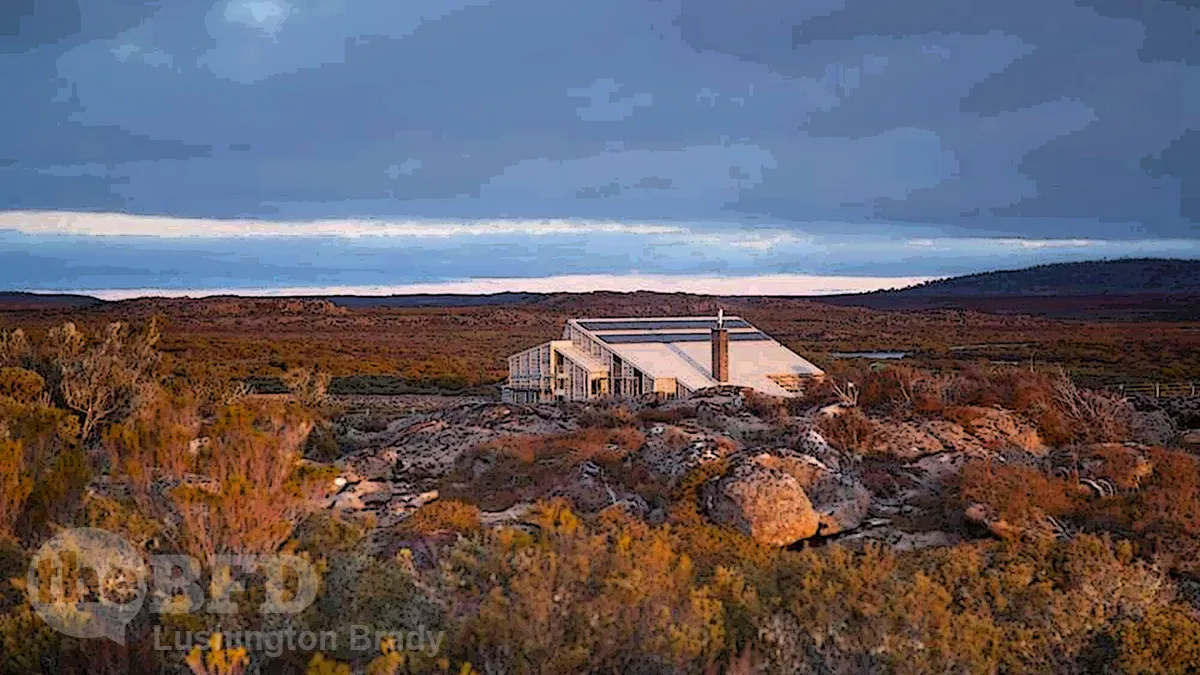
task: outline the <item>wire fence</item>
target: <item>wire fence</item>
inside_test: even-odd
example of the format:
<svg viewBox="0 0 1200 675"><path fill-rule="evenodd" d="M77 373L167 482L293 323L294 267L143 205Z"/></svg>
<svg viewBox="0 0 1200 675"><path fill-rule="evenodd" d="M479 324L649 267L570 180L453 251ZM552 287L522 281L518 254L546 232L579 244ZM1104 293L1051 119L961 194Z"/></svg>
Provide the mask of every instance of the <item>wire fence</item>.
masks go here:
<svg viewBox="0 0 1200 675"><path fill-rule="evenodd" d="M1143 395L1157 398L1170 397L1193 397L1198 395L1198 387L1196 382L1169 382L1165 383L1149 382L1126 383L1109 385L1106 389L1125 395Z"/></svg>

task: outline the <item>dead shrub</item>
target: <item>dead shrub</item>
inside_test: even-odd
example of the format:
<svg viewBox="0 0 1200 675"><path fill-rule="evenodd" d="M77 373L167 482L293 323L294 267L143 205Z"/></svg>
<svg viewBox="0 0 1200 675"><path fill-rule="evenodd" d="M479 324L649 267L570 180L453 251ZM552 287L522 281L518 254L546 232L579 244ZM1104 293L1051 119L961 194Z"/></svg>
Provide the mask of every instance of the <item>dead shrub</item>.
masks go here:
<svg viewBox="0 0 1200 675"><path fill-rule="evenodd" d="M0 366L7 367L28 367L33 359L33 348L30 341L22 329L18 328L10 331L0 331Z"/></svg>
<svg viewBox="0 0 1200 675"><path fill-rule="evenodd" d="M50 354L58 389L66 406L80 415L82 439L90 440L102 422L119 421L132 414L152 396L157 385L157 369L161 359L156 347L160 337L158 321L152 320L135 328L119 322L109 324L97 338L96 344L89 346L87 337L70 323L48 331L44 349Z"/></svg>
<svg viewBox="0 0 1200 675"><path fill-rule="evenodd" d="M1133 422L1133 410L1126 400L1109 393L1078 388L1064 373L1054 383L1055 400L1076 432L1075 441L1100 443L1122 441L1129 437Z"/></svg>

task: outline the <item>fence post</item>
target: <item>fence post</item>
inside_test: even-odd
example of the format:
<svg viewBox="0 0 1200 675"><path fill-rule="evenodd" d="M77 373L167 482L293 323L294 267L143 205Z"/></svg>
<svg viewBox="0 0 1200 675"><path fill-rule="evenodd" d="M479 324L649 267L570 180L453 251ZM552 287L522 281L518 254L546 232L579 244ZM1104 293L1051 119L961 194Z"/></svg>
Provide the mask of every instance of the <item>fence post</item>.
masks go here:
<svg viewBox="0 0 1200 675"><path fill-rule="evenodd" d="M1161 395L1161 390L1160 383L1156 382L1154 385L1155 393L1155 397L1160 399Z"/></svg>

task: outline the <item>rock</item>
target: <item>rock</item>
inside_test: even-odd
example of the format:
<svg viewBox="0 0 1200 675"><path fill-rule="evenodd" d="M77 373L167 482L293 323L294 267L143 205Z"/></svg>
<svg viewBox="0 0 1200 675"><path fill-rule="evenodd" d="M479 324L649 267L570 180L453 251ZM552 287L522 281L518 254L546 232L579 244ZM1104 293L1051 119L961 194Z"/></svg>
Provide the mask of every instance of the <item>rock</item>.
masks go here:
<svg viewBox="0 0 1200 675"><path fill-rule="evenodd" d="M330 505L334 510L343 511L361 511L367 508L365 504L359 496L349 492L336 494L332 499Z"/></svg>
<svg viewBox="0 0 1200 675"><path fill-rule="evenodd" d="M861 483L849 475L835 471L811 455L790 453L786 450L776 450L776 454L761 454L755 460L762 465L783 471L793 476L806 494L819 518L818 536L828 536L856 529L867 516L871 505L871 494Z"/></svg>
<svg viewBox="0 0 1200 675"><path fill-rule="evenodd" d="M1192 429L1182 433L1179 438L1179 443L1182 448L1194 451L1200 450L1200 429Z"/></svg>
<svg viewBox="0 0 1200 675"><path fill-rule="evenodd" d="M562 497L570 501L578 511L593 513L612 508L620 508L637 517L643 517L650 509L643 498L608 480L601 468L592 462L586 461L579 466L576 472L569 481L550 492L549 497Z"/></svg>
<svg viewBox="0 0 1200 675"><path fill-rule="evenodd" d="M1154 410L1150 411L1135 411L1133 416L1132 433L1132 439L1148 445L1165 446L1171 444L1179 434L1179 430L1170 415L1165 410Z"/></svg>
<svg viewBox="0 0 1200 675"><path fill-rule="evenodd" d="M966 508L963 515L966 521L986 528L993 534L1002 538L1015 538L1021 534L1021 530L1015 527L997 516L990 507L980 503L973 503Z"/></svg>
<svg viewBox="0 0 1200 675"><path fill-rule="evenodd" d="M961 420L969 420L968 426L944 419L908 421L885 421L878 424L881 431L873 454L888 456L905 461L911 461L930 455L946 452L986 456L1005 449L1015 449L1035 455L1044 455L1048 449L1035 429L1009 411L996 408L965 406L958 409Z"/></svg>
<svg viewBox="0 0 1200 675"><path fill-rule="evenodd" d="M503 511L493 512L484 512L480 513L480 521L482 525L489 527L503 525L519 521L525 517L529 512L533 505L529 503L518 503Z"/></svg>
<svg viewBox="0 0 1200 675"><path fill-rule="evenodd" d="M756 458L747 458L737 464L725 475L705 486L703 492L705 510L715 522L733 527L763 544L770 546L785 546L813 536L818 532L821 520L799 481L790 473L761 462Z"/></svg>
<svg viewBox="0 0 1200 675"><path fill-rule="evenodd" d="M729 439L703 432L691 432L677 426L665 425L662 432L648 436L647 441L639 452L641 459L655 475L665 480L669 484L673 484L701 465L729 456L738 446Z"/></svg>

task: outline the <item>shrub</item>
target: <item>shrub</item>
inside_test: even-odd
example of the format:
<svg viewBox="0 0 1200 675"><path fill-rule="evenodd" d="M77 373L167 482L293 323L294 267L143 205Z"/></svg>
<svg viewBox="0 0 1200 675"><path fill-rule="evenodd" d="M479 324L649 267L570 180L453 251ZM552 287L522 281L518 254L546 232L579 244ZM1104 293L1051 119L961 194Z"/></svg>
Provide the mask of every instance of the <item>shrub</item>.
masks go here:
<svg viewBox="0 0 1200 675"><path fill-rule="evenodd" d="M18 519L23 511L25 502L33 488L33 478L28 471L24 447L21 441L11 439L5 426L0 422L0 540L12 536Z"/></svg>
<svg viewBox="0 0 1200 675"><path fill-rule="evenodd" d="M679 672L700 668L714 661L725 647L723 608L709 587L699 581L689 558L663 528L654 528L615 513L590 522L581 521L562 501L540 505L530 516L538 528L534 536L505 531L488 533L481 545L461 545L439 580L457 627L447 642L456 654L476 662L508 664L513 672L542 673L575 672Z"/></svg>
<svg viewBox="0 0 1200 675"><path fill-rule="evenodd" d="M647 408L640 411L637 416L638 421L647 424L670 424L675 425L687 419L695 418L696 414L696 408L689 406L680 406L667 409L656 407Z"/></svg>
<svg viewBox="0 0 1200 675"><path fill-rule="evenodd" d="M637 422L637 418L625 405L587 404L577 417L579 424L584 427L607 428L615 428L631 426Z"/></svg>
<svg viewBox="0 0 1200 675"><path fill-rule="evenodd" d="M198 460L198 469L217 484L216 490L182 485L172 490L171 497L181 516L184 545L191 554L206 557L219 553L272 553L290 537L296 526L319 505L317 499L332 486L333 470L329 468L311 468L300 463L301 449L312 426L311 418L295 405L269 404L254 407L236 404L222 410L208 433L212 442Z"/></svg>
<svg viewBox="0 0 1200 675"><path fill-rule="evenodd" d="M321 558L336 554L348 553L366 536L368 527L372 523L368 518L363 521L346 519L335 512L323 510L312 514L299 525L293 534L293 539L288 546L294 546L296 551L309 554L317 558Z"/></svg>
<svg viewBox="0 0 1200 675"><path fill-rule="evenodd" d="M1066 542L997 543L968 545L900 554L872 545L857 553L837 547L805 551L784 561L780 583L784 611L764 618L767 644L775 646L773 670L802 673L855 672L925 673L930 672L1079 672L1097 632L1114 621L1135 620L1170 601L1162 573L1135 561L1119 544L1085 535Z"/></svg>
<svg viewBox="0 0 1200 675"><path fill-rule="evenodd" d="M38 399L44 391L45 381L39 374L33 371L17 367L2 367L0 371L0 396L9 397L23 403L31 403Z"/></svg>
<svg viewBox="0 0 1200 675"><path fill-rule="evenodd" d="M477 506L456 500L447 499L434 501L419 508L401 524L402 529L413 533L425 535L443 532L451 532L467 535L479 532L481 528L480 511Z"/></svg>
<svg viewBox="0 0 1200 675"><path fill-rule="evenodd" d="M1133 675L1165 675L1173 673L1194 673L1200 663L1200 623L1193 612L1178 606L1152 608L1140 617L1123 619L1108 629L1102 637L1095 653L1091 655L1089 666L1093 672L1108 672Z"/></svg>
<svg viewBox="0 0 1200 675"><path fill-rule="evenodd" d="M112 473L127 480L139 498L148 498L150 486L155 477L178 478L194 470L198 461L199 441L202 426L197 401L184 394L173 395L161 390L138 414L123 422L111 425L102 436L102 445L107 453Z"/></svg>
<svg viewBox="0 0 1200 675"><path fill-rule="evenodd" d="M839 411L835 414L823 416L817 421L817 430L833 446L844 451L859 453L869 453L873 447L878 433L875 423L871 420L858 408L847 408Z"/></svg>
<svg viewBox="0 0 1200 675"><path fill-rule="evenodd" d="M327 373L313 369L301 367L295 367L287 370L281 378L288 391L296 400L305 405L313 407L321 405L327 398L331 376Z"/></svg>
<svg viewBox="0 0 1200 675"><path fill-rule="evenodd" d="M16 447L7 446L6 480L12 480L13 470L26 476L19 483L29 485L23 513L17 518L27 525L26 531L31 534L48 523L67 525L80 513L83 493L92 475L87 459L79 445L79 420L66 411L39 403L22 404L12 399L0 398L0 417L7 429L7 441L22 449L22 459L17 460ZM22 487L17 492L27 492Z"/></svg>
<svg viewBox="0 0 1200 675"><path fill-rule="evenodd" d="M136 410L148 396L147 389L155 386L154 375L161 358L155 347L160 337L157 321L153 320L132 330L123 323L111 323L105 329L94 346L88 348L86 337L70 323L49 332L47 341L62 401L81 416L81 435L85 441L91 439L100 424L110 419L118 421Z"/></svg>
<svg viewBox="0 0 1200 675"><path fill-rule="evenodd" d="M446 496L470 502L488 510L501 510L523 501L535 501L573 477L579 465L589 461L611 471L619 469L628 454L645 444L645 435L632 427L612 428L586 427L577 431L558 435L504 435L462 454L443 492Z"/></svg>
<svg viewBox="0 0 1200 675"><path fill-rule="evenodd" d="M788 410L784 400L776 397L763 394L751 390L745 393L744 402L746 409L764 421L771 423L777 423L787 418Z"/></svg>
<svg viewBox="0 0 1200 675"><path fill-rule="evenodd" d="M1064 479L1050 477L1033 467L1000 464L985 460L977 460L967 464L950 488L956 502L954 509L960 511L973 504L981 504L989 508L998 522L1006 524L1014 536L1027 531L1043 531L1046 527L1046 517L1063 518L1073 515L1079 498L1079 491L1072 483Z"/></svg>

